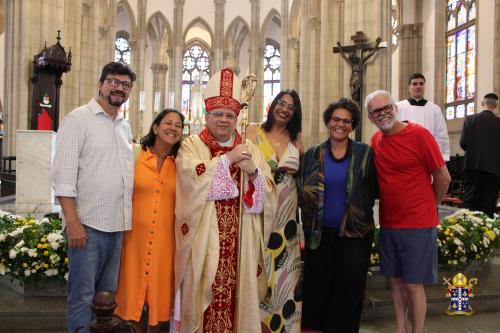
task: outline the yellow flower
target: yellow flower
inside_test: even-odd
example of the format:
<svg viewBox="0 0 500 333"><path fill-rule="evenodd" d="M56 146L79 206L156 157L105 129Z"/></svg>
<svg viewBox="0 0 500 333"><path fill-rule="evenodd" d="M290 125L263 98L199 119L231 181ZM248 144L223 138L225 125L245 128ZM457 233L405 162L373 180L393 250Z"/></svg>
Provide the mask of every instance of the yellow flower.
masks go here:
<svg viewBox="0 0 500 333"><path fill-rule="evenodd" d="M492 241L496 238L496 236L495 232L491 230L486 230L488 231L485 231L486 236Z"/></svg>
<svg viewBox="0 0 500 333"><path fill-rule="evenodd" d="M454 237L454 233L452 232L450 232L449 235L450 237Z"/></svg>
<svg viewBox="0 0 500 333"><path fill-rule="evenodd" d="M48 268L50 266L47 264L42 265L45 267L43 268Z"/></svg>
<svg viewBox="0 0 500 333"><path fill-rule="evenodd" d="M449 229L446 229L444 233L445 235L449 235L450 232Z"/></svg>
<svg viewBox="0 0 500 333"><path fill-rule="evenodd" d="M39 243L38 245L37 243L37 248L40 249L44 248L43 244Z"/></svg>
<svg viewBox="0 0 500 333"><path fill-rule="evenodd" d="M45 243L47 241L45 237L42 237L40 240L41 243Z"/></svg>
<svg viewBox="0 0 500 333"><path fill-rule="evenodd" d="M44 256L49 256L49 251L44 251L43 255L44 253Z"/></svg>
<svg viewBox="0 0 500 333"><path fill-rule="evenodd" d="M450 217L449 219L448 217L448 222L451 224L456 224L457 222L456 218L454 217Z"/></svg>
<svg viewBox="0 0 500 333"><path fill-rule="evenodd" d="M28 264L24 262L22 265L25 269L26 268L28 267Z"/></svg>
<svg viewBox="0 0 500 333"><path fill-rule="evenodd" d="M446 237L446 241L452 240L451 239L451 237Z"/></svg>
<svg viewBox="0 0 500 333"><path fill-rule="evenodd" d="M67 265L68 261L68 257L65 257L64 261Z"/></svg>
<svg viewBox="0 0 500 333"><path fill-rule="evenodd" d="M41 268L40 267L37 263L37 265L35 265L35 269L37 270Z"/></svg>

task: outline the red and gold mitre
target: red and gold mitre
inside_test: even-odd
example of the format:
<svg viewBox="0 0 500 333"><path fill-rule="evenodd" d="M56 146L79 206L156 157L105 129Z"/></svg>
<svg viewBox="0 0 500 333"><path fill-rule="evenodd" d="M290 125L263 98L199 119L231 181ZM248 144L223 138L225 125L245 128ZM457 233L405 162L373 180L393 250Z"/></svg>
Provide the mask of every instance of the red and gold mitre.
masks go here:
<svg viewBox="0 0 500 333"><path fill-rule="evenodd" d="M218 109L225 109L234 111L238 116L241 108L239 100L241 84L234 72L229 68L225 68L213 75L208 82L207 86L204 93L205 97L204 101L206 111L209 112Z"/></svg>

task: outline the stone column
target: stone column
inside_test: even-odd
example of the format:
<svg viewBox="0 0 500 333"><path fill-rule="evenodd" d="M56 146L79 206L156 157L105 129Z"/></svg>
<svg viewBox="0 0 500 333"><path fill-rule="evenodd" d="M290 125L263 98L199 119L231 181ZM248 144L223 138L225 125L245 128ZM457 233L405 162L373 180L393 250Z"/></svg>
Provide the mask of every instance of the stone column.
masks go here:
<svg viewBox="0 0 500 333"><path fill-rule="evenodd" d="M413 24L404 24L400 26L399 45L400 50L399 59L399 66L400 70L399 81L399 99L402 100L409 96L408 89L408 79L411 74L416 73L422 73L422 36L423 23L415 23Z"/></svg>
<svg viewBox="0 0 500 333"><path fill-rule="evenodd" d="M133 36L129 43L131 50L131 68L138 75L129 98L129 120L132 130L133 137L137 139L143 135L143 114L139 110L139 95L141 90L144 90L144 69L146 46L146 18L147 0L138 0L137 5L137 19L136 36Z"/></svg>
<svg viewBox="0 0 500 333"><path fill-rule="evenodd" d="M304 145L308 147L315 143L319 142L318 121L321 113L319 109L320 65L320 46L322 42L320 38L321 26L320 12L321 0L302 1L302 18L300 28L300 70L299 74L300 82L300 93L302 105L302 109L305 111L303 115L303 130L304 134L302 138Z"/></svg>
<svg viewBox="0 0 500 333"><path fill-rule="evenodd" d="M500 0L496 0L495 5L495 41L494 48L495 52L494 57L494 89L495 93L500 94Z"/></svg>
<svg viewBox="0 0 500 333"><path fill-rule="evenodd" d="M98 49L96 50L98 54L99 64L98 68L99 72L98 74L100 75L100 71L104 65L108 63L112 59L114 59L115 44L116 28L115 24L116 20L117 7L116 0L111 0L108 5L100 6L101 10L99 19L98 32Z"/></svg>
<svg viewBox="0 0 500 333"><path fill-rule="evenodd" d="M4 0L0 0L0 35L4 33L5 29L5 2Z"/></svg>
<svg viewBox="0 0 500 333"><path fill-rule="evenodd" d="M96 96L96 85L100 76L100 73L103 66L99 53L96 54L96 50L102 52L101 48L110 47L114 52L114 44L108 43L101 46L101 40L99 37L99 5L90 0L83 0L83 10L81 32L81 49L82 56L80 62L80 70L79 75L74 75L79 79L80 96L78 105L86 104L90 97ZM113 59L109 57L113 55L108 49L106 60ZM61 110L66 113L72 110ZM107 33L105 39L109 39ZM108 13L101 13L103 16ZM110 39L114 41L115 38Z"/></svg>
<svg viewBox="0 0 500 333"><path fill-rule="evenodd" d="M339 99L342 95L344 81L342 76L333 73L341 74L344 60L340 57L332 53L332 46L336 44L340 37L343 19L341 12L342 7L340 1L333 1L323 0L321 4L321 33L320 62L319 66L321 70L319 75L320 87L318 102L318 108L317 112L312 112L316 114L315 123L317 127L316 133L319 133L319 143L328 138L328 131L325 126L322 117L322 113L329 103Z"/></svg>
<svg viewBox="0 0 500 333"><path fill-rule="evenodd" d="M281 33L280 52L281 56L280 75L280 79L281 89L286 89L290 87L289 77L288 73L290 65L288 47L289 16L289 0L281 0Z"/></svg>
<svg viewBox="0 0 500 333"><path fill-rule="evenodd" d="M434 73L435 81L435 87L434 103L440 106L444 106L446 99L446 86L445 82L446 78L446 60L447 56L446 49L447 44L446 39L446 0L435 0L435 32L436 36L435 41L435 75Z"/></svg>
<svg viewBox="0 0 500 333"><path fill-rule="evenodd" d="M167 94L166 99L166 106L168 107L175 108L175 105L171 105L170 102L169 97L170 99L170 94L174 95L174 84L172 81L174 80L174 76L173 72L175 72L175 70L171 70L168 74L168 87L166 93ZM173 67L172 67L174 63L174 50L172 46L169 46L166 51L167 53L168 63L170 68L175 68ZM176 109L180 111L182 110L180 109Z"/></svg>
<svg viewBox="0 0 500 333"><path fill-rule="evenodd" d="M249 122L257 122L262 120L263 88L263 50L260 44L260 0L250 0L251 4L251 16L250 39L250 48L249 52L250 56L250 73L256 75L258 84L257 85L254 98L249 108Z"/></svg>
<svg viewBox="0 0 500 333"><path fill-rule="evenodd" d="M159 110L165 109L166 105L166 88L165 90L166 84L166 74L168 70L168 65L161 63L152 63L151 68L153 75L153 99L154 97L154 93L158 90L161 94L160 105Z"/></svg>
<svg viewBox="0 0 500 333"><path fill-rule="evenodd" d="M225 0L214 0L215 10L215 18L213 50L213 54L212 69L213 73L214 73L222 69L223 63L224 39L224 12Z"/></svg>
<svg viewBox="0 0 500 333"><path fill-rule="evenodd" d="M174 11L173 38L172 56L170 66L173 69L170 71L169 84L169 92L174 92L174 103L175 109L181 111L181 84L182 80L183 58L184 49L183 30L183 8L186 0L175 0Z"/></svg>
<svg viewBox="0 0 500 333"><path fill-rule="evenodd" d="M287 39L287 47L288 65L281 71L285 70L287 72L285 75L286 79L285 84L290 87L298 91L300 91L299 73L300 67L299 51L300 43L299 38L294 36L289 36ZM281 72L280 75L284 75Z"/></svg>
<svg viewBox="0 0 500 333"><path fill-rule="evenodd" d="M62 37L61 43L66 47L67 52L71 46L72 58L71 72L63 76L63 84L61 88L60 102L60 112L59 119L61 122L65 115L80 105L88 103L89 99L97 95L96 84L99 78L93 77L94 89L89 96L82 96L82 81L89 77L90 75L80 79L80 75L75 75L72 73L80 73L88 68L84 65L82 68L82 63L85 64L87 59L83 59L86 55L82 47L83 40L81 35L90 33L91 27L87 25L83 30L82 20L90 21L87 16L84 19L84 10L95 9L95 6L85 9L85 3L72 2L68 2L64 7L62 15L64 22L64 26L61 33Z"/></svg>

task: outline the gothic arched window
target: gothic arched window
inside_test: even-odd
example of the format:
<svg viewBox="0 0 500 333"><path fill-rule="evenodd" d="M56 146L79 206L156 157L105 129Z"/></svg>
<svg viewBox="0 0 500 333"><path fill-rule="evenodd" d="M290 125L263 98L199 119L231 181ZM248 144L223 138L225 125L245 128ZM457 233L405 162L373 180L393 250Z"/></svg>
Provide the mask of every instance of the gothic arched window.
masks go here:
<svg viewBox="0 0 500 333"><path fill-rule="evenodd" d="M196 81L201 79L202 86L205 87L210 77L210 61L208 53L200 44L194 44L185 51L183 59L182 93L182 111L187 115L189 112L190 106L191 88L196 82Z"/></svg>
<svg viewBox="0 0 500 333"><path fill-rule="evenodd" d="M280 90L280 72L281 60L280 56L279 45L272 40L268 39L266 42L266 45L264 53L264 108L265 112L264 114L264 118L267 117L268 108L274 97Z"/></svg>
<svg viewBox="0 0 500 333"><path fill-rule="evenodd" d="M475 0L447 0L447 26L446 30L447 44L447 61L446 84L446 120L462 118L475 112L476 76L476 19L477 9Z"/></svg>
<svg viewBox="0 0 500 333"><path fill-rule="evenodd" d="M131 52L129 42L129 37L128 33L121 31L116 34L115 45L115 61L117 62L121 62L126 64L130 64L130 63Z"/></svg>

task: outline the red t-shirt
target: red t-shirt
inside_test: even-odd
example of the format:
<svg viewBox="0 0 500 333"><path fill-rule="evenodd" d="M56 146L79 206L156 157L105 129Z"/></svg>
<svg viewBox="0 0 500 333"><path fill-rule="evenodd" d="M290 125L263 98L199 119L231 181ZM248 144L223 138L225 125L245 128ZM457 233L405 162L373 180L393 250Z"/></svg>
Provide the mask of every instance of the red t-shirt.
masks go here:
<svg viewBox="0 0 500 333"><path fill-rule="evenodd" d="M434 194L431 181L431 173L445 164L436 141L428 130L416 124L409 123L404 129L395 134L387 136L379 131L373 135L371 143L374 153L374 159L380 191L380 225L387 228L427 228L435 226L439 223Z"/></svg>

